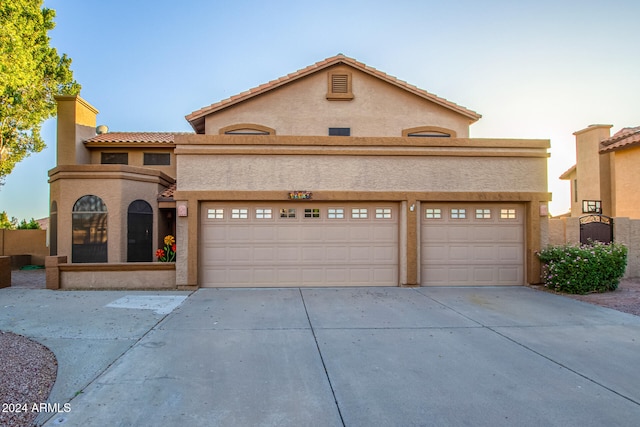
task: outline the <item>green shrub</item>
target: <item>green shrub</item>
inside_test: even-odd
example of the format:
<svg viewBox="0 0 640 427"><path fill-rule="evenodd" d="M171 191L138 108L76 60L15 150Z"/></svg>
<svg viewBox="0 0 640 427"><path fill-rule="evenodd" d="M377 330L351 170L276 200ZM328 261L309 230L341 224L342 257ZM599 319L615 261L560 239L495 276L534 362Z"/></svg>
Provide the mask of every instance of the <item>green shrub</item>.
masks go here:
<svg viewBox="0 0 640 427"><path fill-rule="evenodd" d="M617 288L626 268L628 248L619 243L605 244L598 242L592 242L587 245L573 245L551 246L538 253L539 258L545 265L544 272L545 286L556 291L573 294L581 294L611 291Z"/></svg>

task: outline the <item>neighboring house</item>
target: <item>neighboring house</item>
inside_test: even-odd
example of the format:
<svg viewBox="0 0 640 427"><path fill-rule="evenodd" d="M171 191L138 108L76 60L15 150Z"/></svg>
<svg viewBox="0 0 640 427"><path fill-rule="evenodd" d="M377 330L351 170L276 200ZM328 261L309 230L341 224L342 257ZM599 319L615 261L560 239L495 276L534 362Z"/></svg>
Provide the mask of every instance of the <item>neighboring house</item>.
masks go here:
<svg viewBox="0 0 640 427"><path fill-rule="evenodd" d="M640 178L640 127L624 128L610 137L611 125L593 125L574 133L576 140L576 164L559 177L560 179L569 180L571 184L571 216L579 216L597 213L612 217L624 217L640 219L640 194L637 189Z"/></svg>
<svg viewBox="0 0 640 427"><path fill-rule="evenodd" d="M540 265L535 254L547 240L547 176L548 140L469 139L469 126L482 116L341 54L186 115L194 134L148 133L111 133L96 127L96 110L79 97L58 97L58 166L50 171L52 254L66 255L70 262L110 262L151 261L165 234L177 235L176 285L192 286L280 286L517 285L540 282Z"/></svg>

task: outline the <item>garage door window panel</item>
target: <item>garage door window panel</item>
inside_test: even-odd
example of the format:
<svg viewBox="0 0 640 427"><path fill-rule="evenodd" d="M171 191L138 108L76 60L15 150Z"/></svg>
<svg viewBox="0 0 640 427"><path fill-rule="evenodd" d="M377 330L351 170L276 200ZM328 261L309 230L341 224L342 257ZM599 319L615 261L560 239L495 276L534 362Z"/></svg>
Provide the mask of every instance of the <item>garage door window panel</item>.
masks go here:
<svg viewBox="0 0 640 427"><path fill-rule="evenodd" d="M491 210L489 209L476 209L475 219L491 219Z"/></svg>
<svg viewBox="0 0 640 427"><path fill-rule="evenodd" d="M272 209L270 208L257 208L255 211L255 218L258 219L272 219L273 217Z"/></svg>
<svg viewBox="0 0 640 427"><path fill-rule="evenodd" d="M453 219L466 219L466 209L454 208L453 207L450 211L450 218Z"/></svg>
<svg viewBox="0 0 640 427"><path fill-rule="evenodd" d="M234 219L248 219L248 209L244 208L237 208L231 210L231 218Z"/></svg>
<svg viewBox="0 0 640 427"><path fill-rule="evenodd" d="M351 218L356 219L367 219L368 217L368 210L365 208L352 208Z"/></svg>
<svg viewBox="0 0 640 427"><path fill-rule="evenodd" d="M320 209L316 208L305 208L304 211L304 218L320 218Z"/></svg>
<svg viewBox="0 0 640 427"><path fill-rule="evenodd" d="M342 208L329 208L327 212L327 218L330 219L343 219L345 218L344 209Z"/></svg>
<svg viewBox="0 0 640 427"><path fill-rule="evenodd" d="M284 208L280 209L280 218L296 218L296 209L294 208Z"/></svg>
<svg viewBox="0 0 640 427"><path fill-rule="evenodd" d="M508 208L504 209L501 209L500 218L501 219L517 219L517 216L516 209L512 208Z"/></svg>
<svg viewBox="0 0 640 427"><path fill-rule="evenodd" d="M390 208L376 208L375 218L378 219L392 219L392 209Z"/></svg>
<svg viewBox="0 0 640 427"><path fill-rule="evenodd" d="M208 209L207 212L207 218L210 219L224 219L224 209L212 208L214 209Z"/></svg>
<svg viewBox="0 0 640 427"><path fill-rule="evenodd" d="M425 219L442 219L442 209L438 208L429 208L425 209Z"/></svg>

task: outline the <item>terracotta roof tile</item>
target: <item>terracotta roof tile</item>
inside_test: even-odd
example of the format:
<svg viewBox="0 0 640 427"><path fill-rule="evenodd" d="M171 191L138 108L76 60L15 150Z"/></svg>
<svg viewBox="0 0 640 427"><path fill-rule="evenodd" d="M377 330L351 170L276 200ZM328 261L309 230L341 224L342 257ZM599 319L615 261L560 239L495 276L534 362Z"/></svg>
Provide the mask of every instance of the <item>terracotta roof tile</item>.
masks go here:
<svg viewBox="0 0 640 427"><path fill-rule="evenodd" d="M378 70L354 59L347 57L342 54L337 55L326 59L299 70L246 91L197 110L186 116L186 118L196 130L204 131L204 116L281 86L297 79L311 74L321 69L341 63L348 65L370 74L433 102L455 111L475 121L482 117L481 115L473 111L430 93L395 77Z"/></svg>
<svg viewBox="0 0 640 427"><path fill-rule="evenodd" d="M628 127L622 129L606 140L601 141L600 146L600 153L610 152L625 148L638 145L640 144L640 126L636 127Z"/></svg>
<svg viewBox="0 0 640 427"><path fill-rule="evenodd" d="M100 134L85 141L85 143L93 144L108 143L163 143L172 144L174 141L174 136L181 133L173 132L175 133L165 132L107 132L109 133Z"/></svg>
<svg viewBox="0 0 640 427"><path fill-rule="evenodd" d="M160 201L173 201L174 199L174 192L176 191L177 187L177 183L174 183L158 195L157 200Z"/></svg>

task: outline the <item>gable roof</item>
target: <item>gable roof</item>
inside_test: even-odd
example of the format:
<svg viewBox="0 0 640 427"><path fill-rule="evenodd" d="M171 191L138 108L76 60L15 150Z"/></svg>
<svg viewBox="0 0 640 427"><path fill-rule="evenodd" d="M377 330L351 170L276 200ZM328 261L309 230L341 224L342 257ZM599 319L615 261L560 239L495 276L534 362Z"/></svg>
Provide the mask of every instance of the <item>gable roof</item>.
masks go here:
<svg viewBox="0 0 640 427"><path fill-rule="evenodd" d="M405 82L354 59L339 54L309 66L236 95L195 111L185 117L197 133L204 133L204 117L216 112L270 91L317 72L339 64L347 65L391 84L432 102L465 116L474 122L481 118L480 114Z"/></svg>
<svg viewBox="0 0 640 427"><path fill-rule="evenodd" d="M571 174L576 170L576 165L573 165L573 166L563 173L559 178L559 179L563 180L567 180L571 178Z"/></svg>
<svg viewBox="0 0 640 427"><path fill-rule="evenodd" d="M623 128L611 137L600 142L600 153L605 153L615 151L633 146L640 145L640 126L636 127L631 127Z"/></svg>

